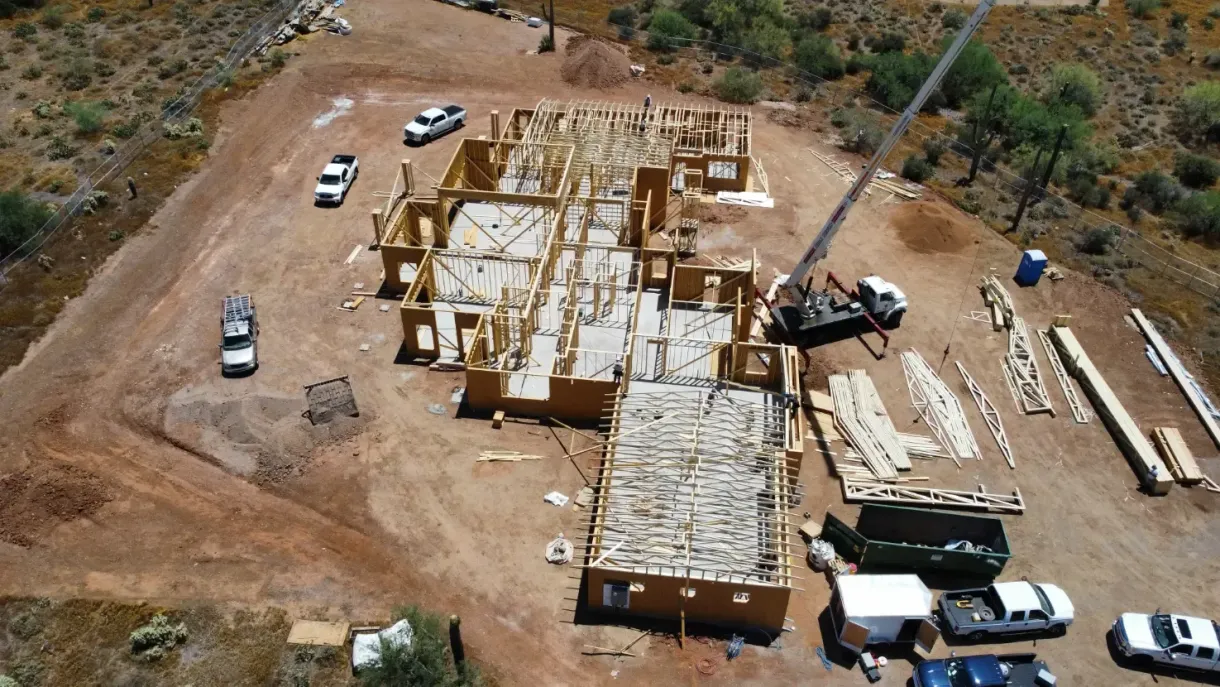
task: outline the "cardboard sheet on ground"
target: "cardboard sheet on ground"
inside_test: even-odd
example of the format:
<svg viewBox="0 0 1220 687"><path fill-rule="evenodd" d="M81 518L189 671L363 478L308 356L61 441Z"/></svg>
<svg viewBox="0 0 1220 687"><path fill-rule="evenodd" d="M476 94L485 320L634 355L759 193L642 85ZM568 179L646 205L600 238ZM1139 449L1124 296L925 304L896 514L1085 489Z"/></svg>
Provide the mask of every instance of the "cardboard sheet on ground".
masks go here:
<svg viewBox="0 0 1220 687"><path fill-rule="evenodd" d="M380 660L381 640L384 639L391 644L410 647L413 637L413 631L408 621L402 620L387 628L375 633L363 633L355 635L353 639L352 660L352 668L357 671L364 667L375 664Z"/></svg>

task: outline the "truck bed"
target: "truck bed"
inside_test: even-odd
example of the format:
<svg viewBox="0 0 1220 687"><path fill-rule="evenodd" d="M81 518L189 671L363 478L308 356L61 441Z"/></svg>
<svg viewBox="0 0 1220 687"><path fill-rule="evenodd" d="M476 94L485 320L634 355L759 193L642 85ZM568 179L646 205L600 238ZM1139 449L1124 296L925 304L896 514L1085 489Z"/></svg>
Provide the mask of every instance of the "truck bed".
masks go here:
<svg viewBox="0 0 1220 687"><path fill-rule="evenodd" d="M445 112L447 116L452 117L461 113L465 110L463 107L455 105L449 105L442 108L441 109Z"/></svg>
<svg viewBox="0 0 1220 687"><path fill-rule="evenodd" d="M1015 662L1004 661L1010 665L1010 672L1008 678L1008 687L1037 687L1037 675L1042 670L1046 670L1050 672L1046 662L1038 660Z"/></svg>
<svg viewBox="0 0 1220 687"><path fill-rule="evenodd" d="M952 617L959 627L988 624L1001 620L1004 614L1004 610L998 600L985 588L943 592L939 605L942 613ZM972 613L981 612L982 607L990 607L995 612L995 619L988 621L976 621L972 619ZM970 600L973 608L959 608L955 602L966 599Z"/></svg>
<svg viewBox="0 0 1220 687"><path fill-rule="evenodd" d="M358 158L354 155L334 155L331 161L332 164L339 164L349 166Z"/></svg>

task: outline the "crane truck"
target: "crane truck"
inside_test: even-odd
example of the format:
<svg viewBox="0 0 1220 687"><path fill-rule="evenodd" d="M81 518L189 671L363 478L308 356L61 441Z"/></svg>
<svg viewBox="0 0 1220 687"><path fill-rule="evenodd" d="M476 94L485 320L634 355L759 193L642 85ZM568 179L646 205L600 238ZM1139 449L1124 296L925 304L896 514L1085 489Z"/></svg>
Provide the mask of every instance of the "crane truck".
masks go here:
<svg viewBox="0 0 1220 687"><path fill-rule="evenodd" d="M870 276L858 281L856 289L848 291L832 272L828 274L826 287L819 289L813 287L812 269L826 256L832 240L842 226L851 208L865 190L888 155L945 76L970 39L998 0L982 0L861 173L815 237L799 262L780 286L788 302L780 305L779 299L765 303L770 310L773 324L799 348L806 349L862 331L866 325L881 333L889 343L881 327L896 329L907 309L907 299L898 287L877 276ZM832 283L842 295L837 297L830 289Z"/></svg>

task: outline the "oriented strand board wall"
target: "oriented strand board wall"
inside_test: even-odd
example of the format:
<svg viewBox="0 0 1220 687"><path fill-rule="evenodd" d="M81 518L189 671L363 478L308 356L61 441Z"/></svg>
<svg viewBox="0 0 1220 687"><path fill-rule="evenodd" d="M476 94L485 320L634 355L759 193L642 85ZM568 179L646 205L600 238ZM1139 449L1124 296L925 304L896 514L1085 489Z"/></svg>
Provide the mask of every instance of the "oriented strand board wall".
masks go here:
<svg viewBox="0 0 1220 687"><path fill-rule="evenodd" d="M428 308L406 307L399 307L403 327L404 337L403 342L406 350L415 356L426 358L436 358L440 356L440 342L435 311ZM430 349L420 345L416 327L421 325L431 327L434 347Z"/></svg>
<svg viewBox="0 0 1220 687"><path fill-rule="evenodd" d="M428 249L424 247L389 245L382 245L379 250L385 271L385 283L388 288L395 293L403 294L410 288L410 282L403 281L400 277L400 269L402 264L410 264L418 266L423 259Z"/></svg>
<svg viewBox="0 0 1220 687"><path fill-rule="evenodd" d="M488 411L501 410L514 415L541 417L551 416L575 419L600 420L612 404L614 396L618 389L613 380L595 380L556 376L549 376L549 399L536 399L506 396L501 393L500 372L495 370L475 369L468 368L466 373L467 379L467 399L472 408Z"/></svg>
<svg viewBox="0 0 1220 687"><path fill-rule="evenodd" d="M792 590L787 588L735 583L692 580L689 586L695 590L695 596L686 598L685 615L687 620L735 626L765 628L777 632L781 630ZM603 585L609 581L643 584L644 590L630 593L628 614L643 616L678 619L683 606L680 593L685 581L679 577L626 573L600 567L588 569L588 583L587 604L591 610L602 612L617 612L611 607L603 606ZM749 594L748 601L741 603L733 601L737 593Z"/></svg>
<svg viewBox="0 0 1220 687"><path fill-rule="evenodd" d="M633 189L633 200L643 200L650 197L650 203L648 223L650 230L656 230L660 228L665 219L666 200L669 194L670 182L669 169L660 167L642 167L636 167Z"/></svg>

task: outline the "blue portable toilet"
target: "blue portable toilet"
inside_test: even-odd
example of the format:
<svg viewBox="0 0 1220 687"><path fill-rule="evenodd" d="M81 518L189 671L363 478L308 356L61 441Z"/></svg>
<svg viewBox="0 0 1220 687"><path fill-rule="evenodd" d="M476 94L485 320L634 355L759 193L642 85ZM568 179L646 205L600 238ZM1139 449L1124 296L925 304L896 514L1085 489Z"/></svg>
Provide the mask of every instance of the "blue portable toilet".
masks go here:
<svg viewBox="0 0 1220 687"><path fill-rule="evenodd" d="M1033 249L1025 251L1014 279L1019 286L1032 286L1037 284L1048 262L1047 258L1042 250Z"/></svg>

